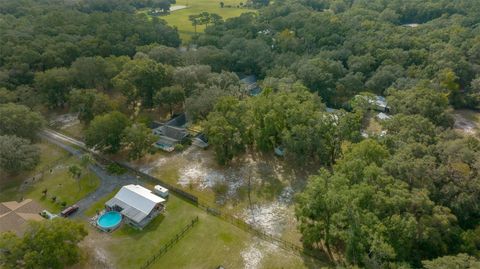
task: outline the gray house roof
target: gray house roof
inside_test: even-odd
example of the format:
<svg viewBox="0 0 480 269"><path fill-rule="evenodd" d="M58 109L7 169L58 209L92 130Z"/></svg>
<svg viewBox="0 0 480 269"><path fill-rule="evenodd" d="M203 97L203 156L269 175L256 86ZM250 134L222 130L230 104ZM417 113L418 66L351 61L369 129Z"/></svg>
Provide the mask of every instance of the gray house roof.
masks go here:
<svg viewBox="0 0 480 269"><path fill-rule="evenodd" d="M163 124L158 124L153 130L153 134L159 137L159 138L155 144L155 146L164 150L169 151L173 151L173 147L177 144L182 142L188 135L188 133L185 127L187 120L185 114L182 114L170 120Z"/></svg>
<svg viewBox="0 0 480 269"><path fill-rule="evenodd" d="M180 127L184 128L187 122L187 119L185 113L183 113L179 115L178 116L173 118L165 123L165 125L169 126Z"/></svg>

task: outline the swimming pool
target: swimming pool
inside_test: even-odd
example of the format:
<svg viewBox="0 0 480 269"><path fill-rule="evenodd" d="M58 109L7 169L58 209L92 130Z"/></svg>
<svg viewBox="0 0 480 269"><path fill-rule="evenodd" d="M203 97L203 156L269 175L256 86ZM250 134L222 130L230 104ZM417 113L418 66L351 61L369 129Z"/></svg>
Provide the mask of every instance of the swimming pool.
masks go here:
<svg viewBox="0 0 480 269"><path fill-rule="evenodd" d="M112 230L116 228L120 225L122 219L122 215L118 212L114 211L109 211L100 216L97 221L97 224L101 229L109 231Z"/></svg>

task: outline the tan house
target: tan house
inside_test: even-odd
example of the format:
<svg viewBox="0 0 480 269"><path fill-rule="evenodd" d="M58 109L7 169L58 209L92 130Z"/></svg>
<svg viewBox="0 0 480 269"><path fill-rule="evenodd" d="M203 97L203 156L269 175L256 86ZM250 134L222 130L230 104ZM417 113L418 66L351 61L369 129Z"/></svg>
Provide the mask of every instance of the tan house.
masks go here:
<svg viewBox="0 0 480 269"><path fill-rule="evenodd" d="M27 227L26 223L30 220L40 221L44 219L38 214L44 209L38 203L30 199L25 200L21 202L12 201L0 203L0 233L4 232L9 231L15 232L19 236L23 234Z"/></svg>

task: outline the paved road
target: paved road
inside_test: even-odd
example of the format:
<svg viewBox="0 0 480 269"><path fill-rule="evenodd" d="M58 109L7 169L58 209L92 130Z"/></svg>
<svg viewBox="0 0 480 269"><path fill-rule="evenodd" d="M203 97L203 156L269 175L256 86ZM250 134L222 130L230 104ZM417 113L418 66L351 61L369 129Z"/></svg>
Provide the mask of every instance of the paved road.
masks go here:
<svg viewBox="0 0 480 269"><path fill-rule="evenodd" d="M76 203L79 207L79 209L75 215L77 217L84 216L84 211L101 198L109 194L121 186L139 182L137 178L127 173L119 176L115 175L110 175L101 165L93 164L87 168L97 175L100 180L100 186L93 192L89 194L84 198ZM44 139L66 150L75 156L80 157L84 154L85 151L71 146L71 144L75 145L81 148L86 148L84 143L51 130L46 129L38 135Z"/></svg>

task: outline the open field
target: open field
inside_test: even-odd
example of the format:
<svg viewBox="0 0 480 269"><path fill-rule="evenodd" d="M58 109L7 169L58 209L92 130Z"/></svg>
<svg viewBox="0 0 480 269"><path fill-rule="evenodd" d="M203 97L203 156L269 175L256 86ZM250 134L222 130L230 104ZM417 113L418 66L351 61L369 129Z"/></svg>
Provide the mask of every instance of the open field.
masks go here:
<svg viewBox="0 0 480 269"><path fill-rule="evenodd" d="M220 209L243 220L257 228L265 232L295 243L299 243L300 235L296 227L297 225L294 214L293 198L295 193L303 189L308 174L316 171L318 167L306 168L299 171L284 161L271 155L247 154L242 158L235 161L235 165L225 167L217 165L212 150L202 150L192 146L182 152L170 153L160 153L148 156L134 163L137 168L144 172L152 175L161 180L184 190L197 196L201 202Z"/></svg>
<svg viewBox="0 0 480 269"><path fill-rule="evenodd" d="M21 173L17 175L13 176L1 176L0 181L0 201L5 201L19 199L18 191L24 181L28 179L32 179L34 177L39 177L43 172L48 170L52 168L63 161L64 159L68 157L68 153L64 151L60 148L44 141L40 141L40 142L36 144L40 150L40 162L34 170Z"/></svg>
<svg viewBox="0 0 480 269"><path fill-rule="evenodd" d="M188 6L184 9L178 10L171 12L171 14L159 17L165 20L170 25L177 27L181 38L184 42L190 40L191 36L195 34L195 30L190 21L189 20L189 16L203 12L215 13L221 16L225 19L238 16L246 12L254 12L254 10L236 7L243 1L239 0L222 0L225 4L224 8L219 7L221 1L213 0L181 0L171 7L178 5ZM197 32L203 32L205 28L204 24L197 26ZM141 12L147 12L146 10ZM231 6L233 7L226 7Z"/></svg>
<svg viewBox="0 0 480 269"><path fill-rule="evenodd" d="M215 268L220 265L230 268L319 268L321 265L309 259L284 250L274 245L258 239L230 224L210 215L190 204L172 195L167 203L166 214L158 217L142 231L135 230L128 226L124 225L118 230L110 234L101 233L98 237L99 232L92 230L89 240L94 240L90 243L102 246L105 248L100 251L110 259L109 263L115 268L137 268L184 226L197 216L201 220L167 253L149 268ZM101 238L102 242L96 243L93 238Z"/></svg>

